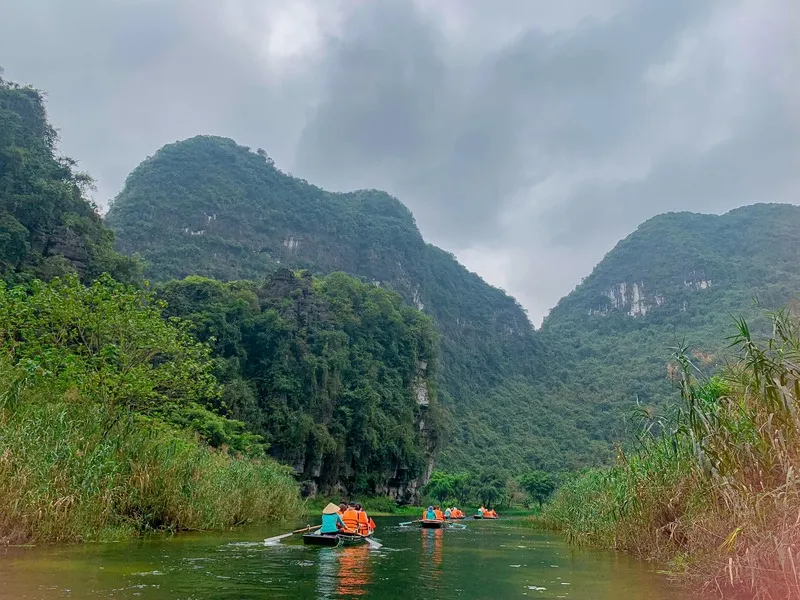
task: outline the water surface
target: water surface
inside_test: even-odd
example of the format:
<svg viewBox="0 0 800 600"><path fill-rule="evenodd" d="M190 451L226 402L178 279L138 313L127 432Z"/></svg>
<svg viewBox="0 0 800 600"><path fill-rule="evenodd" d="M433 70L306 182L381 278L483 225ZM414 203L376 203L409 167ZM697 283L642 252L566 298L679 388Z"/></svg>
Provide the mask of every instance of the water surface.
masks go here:
<svg viewBox="0 0 800 600"><path fill-rule="evenodd" d="M340 548L305 548L299 536L274 546L264 547L263 538L287 531L287 527L254 528L226 533L187 535L121 543L0 549L0 598L43 599L228 600L250 598L288 599L317 598L412 599L416 598L449 599L564 598L572 600L683 600L691 596L673 587L649 565L615 553L571 549L560 538L523 529L518 520L466 521L467 529L431 530L397 526L404 518L375 518L383 548L373 551L367 546Z"/></svg>

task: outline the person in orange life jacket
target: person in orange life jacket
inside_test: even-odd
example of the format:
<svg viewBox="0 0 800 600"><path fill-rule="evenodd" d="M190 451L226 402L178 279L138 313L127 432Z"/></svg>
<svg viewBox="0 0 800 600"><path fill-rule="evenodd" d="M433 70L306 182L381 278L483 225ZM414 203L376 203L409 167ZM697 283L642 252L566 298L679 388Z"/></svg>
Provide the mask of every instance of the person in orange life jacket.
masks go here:
<svg viewBox="0 0 800 600"><path fill-rule="evenodd" d="M354 534L358 532L358 512L353 503L349 503L341 518L345 525L347 533L350 533Z"/></svg>
<svg viewBox="0 0 800 600"><path fill-rule="evenodd" d="M438 505L434 507L434 511L436 515L436 519L442 521L444 521L444 515L441 510L439 505L438 507Z"/></svg>
<svg viewBox="0 0 800 600"><path fill-rule="evenodd" d="M339 515L342 516L347 509L347 503L341 503L339 506Z"/></svg>
<svg viewBox="0 0 800 600"><path fill-rule="evenodd" d="M355 507L358 513L358 533L361 535L369 535L374 528L374 522L370 519L360 503L356 503Z"/></svg>

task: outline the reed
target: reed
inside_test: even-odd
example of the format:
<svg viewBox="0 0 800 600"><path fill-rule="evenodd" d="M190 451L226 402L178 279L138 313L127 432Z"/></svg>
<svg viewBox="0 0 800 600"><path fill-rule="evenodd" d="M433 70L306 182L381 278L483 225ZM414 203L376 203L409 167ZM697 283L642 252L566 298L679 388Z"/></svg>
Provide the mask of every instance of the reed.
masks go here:
<svg viewBox="0 0 800 600"><path fill-rule="evenodd" d="M795 317L784 311L772 315L772 335L760 342L754 339L745 320L737 321L737 333L731 340L740 358L720 376L698 382L698 372L683 350L676 354L683 405L671 420L651 424L640 437L634 452L628 453L619 448L616 466L602 470L588 470L565 483L536 525L562 530L572 542L614 548L672 565L670 571L726 598L742 594L765 600L800 596L800 373L800 334Z"/></svg>
<svg viewBox="0 0 800 600"><path fill-rule="evenodd" d="M20 543L117 539L155 530L221 529L253 522L279 519L302 510L296 485L288 469L269 459L244 458L203 444L193 434L124 409L112 408L74 390L55 387L52 382L28 382L7 362L0 361L0 543Z"/></svg>

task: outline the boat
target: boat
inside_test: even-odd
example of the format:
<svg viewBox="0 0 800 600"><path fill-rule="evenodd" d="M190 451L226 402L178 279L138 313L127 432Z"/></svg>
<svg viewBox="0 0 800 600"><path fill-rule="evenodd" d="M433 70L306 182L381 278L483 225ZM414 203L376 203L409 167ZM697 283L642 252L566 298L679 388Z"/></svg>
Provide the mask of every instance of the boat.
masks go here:
<svg viewBox="0 0 800 600"><path fill-rule="evenodd" d="M440 520L421 520L419 525L423 528L439 529L443 527L445 522Z"/></svg>
<svg viewBox="0 0 800 600"><path fill-rule="evenodd" d="M484 518L482 514L478 513L473 515L473 519L482 519Z"/></svg>
<svg viewBox="0 0 800 600"><path fill-rule="evenodd" d="M306 545L334 547L341 545L346 546L350 546L362 544L366 541L367 536L356 534L352 535L344 534L327 535L323 534L310 533L303 536L303 543Z"/></svg>

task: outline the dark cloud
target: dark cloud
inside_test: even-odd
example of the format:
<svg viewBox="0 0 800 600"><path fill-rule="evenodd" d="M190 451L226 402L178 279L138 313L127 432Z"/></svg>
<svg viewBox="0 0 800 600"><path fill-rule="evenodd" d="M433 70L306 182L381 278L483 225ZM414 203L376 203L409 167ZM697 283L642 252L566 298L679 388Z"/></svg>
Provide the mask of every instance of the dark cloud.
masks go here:
<svg viewBox="0 0 800 600"><path fill-rule="evenodd" d="M792 0L669 0L576 0L558 3L542 0L294 0L173 0L28 0L21 2L0 1L0 60L9 79L33 83L49 92L51 117L62 130L63 149L98 178L100 203L117 193L127 172L163 144L198 133L226 134L247 145L263 147L287 170L331 188L379 187L394 193L411 207L426 238L453 251L484 277L518 296L536 321L582 278L613 244L650 216L669 210L721 211L755 201L798 201L800 155L800 54L798 25L790 16Z"/></svg>

